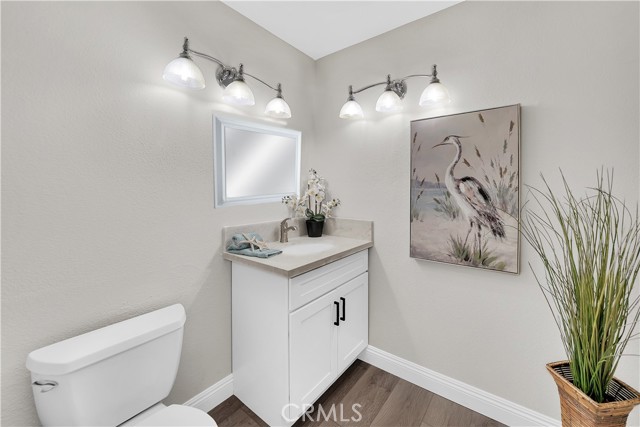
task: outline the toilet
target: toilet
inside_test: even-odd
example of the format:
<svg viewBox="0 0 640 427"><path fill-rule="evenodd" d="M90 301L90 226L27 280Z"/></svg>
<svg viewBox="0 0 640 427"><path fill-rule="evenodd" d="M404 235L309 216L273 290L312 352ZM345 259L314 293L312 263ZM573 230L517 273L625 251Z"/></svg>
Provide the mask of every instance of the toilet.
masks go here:
<svg viewBox="0 0 640 427"><path fill-rule="evenodd" d="M177 372L181 354L184 325L186 318L184 306L176 304L32 351L27 358L27 367L31 372L33 394L39 418L44 426L217 426L214 420L204 412L196 408L180 405L165 406L160 402L167 397L173 386Z"/></svg>

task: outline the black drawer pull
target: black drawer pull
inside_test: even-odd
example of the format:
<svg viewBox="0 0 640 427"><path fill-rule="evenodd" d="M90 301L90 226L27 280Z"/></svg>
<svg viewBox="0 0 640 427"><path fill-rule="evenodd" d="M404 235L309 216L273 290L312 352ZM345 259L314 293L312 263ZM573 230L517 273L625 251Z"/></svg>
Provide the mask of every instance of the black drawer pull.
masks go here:
<svg viewBox="0 0 640 427"><path fill-rule="evenodd" d="M345 321L346 319L346 301L344 297L340 297L340 299L342 302L342 314L340 318L340 320Z"/></svg>
<svg viewBox="0 0 640 427"><path fill-rule="evenodd" d="M339 310L340 306L339 302L335 301L334 300L334 304L336 307L336 320L334 323L334 325L339 326L340 319L339 314Z"/></svg>

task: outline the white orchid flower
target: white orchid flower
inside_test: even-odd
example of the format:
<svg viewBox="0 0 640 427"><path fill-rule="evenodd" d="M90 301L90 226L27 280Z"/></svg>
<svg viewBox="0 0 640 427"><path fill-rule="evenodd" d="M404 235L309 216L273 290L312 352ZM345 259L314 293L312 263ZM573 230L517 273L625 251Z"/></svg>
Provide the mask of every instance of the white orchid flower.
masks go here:
<svg viewBox="0 0 640 427"><path fill-rule="evenodd" d="M340 204L339 199L333 199L329 202L325 202L327 196L326 189L326 181L313 169L309 169L309 174L307 184L307 188L303 195L299 198L295 195L283 196L282 203L292 210L292 216L302 217L306 216L309 210L314 214L322 214L329 218L332 209Z"/></svg>

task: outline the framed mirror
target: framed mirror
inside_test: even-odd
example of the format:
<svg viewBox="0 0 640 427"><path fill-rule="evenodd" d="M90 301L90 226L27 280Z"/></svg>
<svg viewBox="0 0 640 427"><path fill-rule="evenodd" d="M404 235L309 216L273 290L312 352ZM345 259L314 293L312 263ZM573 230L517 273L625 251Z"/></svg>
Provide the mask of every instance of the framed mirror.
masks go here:
<svg viewBox="0 0 640 427"><path fill-rule="evenodd" d="M299 195L300 179L301 132L295 130L258 123L236 118L215 115L214 120L214 159L215 191L214 198L215 208L243 204L254 204L280 202L283 196L294 194Z"/></svg>

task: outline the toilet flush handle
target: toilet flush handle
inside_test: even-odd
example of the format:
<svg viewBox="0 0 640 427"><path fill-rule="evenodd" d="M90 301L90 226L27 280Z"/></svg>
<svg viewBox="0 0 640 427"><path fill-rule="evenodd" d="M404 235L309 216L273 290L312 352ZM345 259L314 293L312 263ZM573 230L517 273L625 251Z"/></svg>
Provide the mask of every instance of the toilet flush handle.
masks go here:
<svg viewBox="0 0 640 427"><path fill-rule="evenodd" d="M57 382L52 380L39 380L33 382L32 385L40 388L40 392L43 393L50 391L59 385L58 384Z"/></svg>

